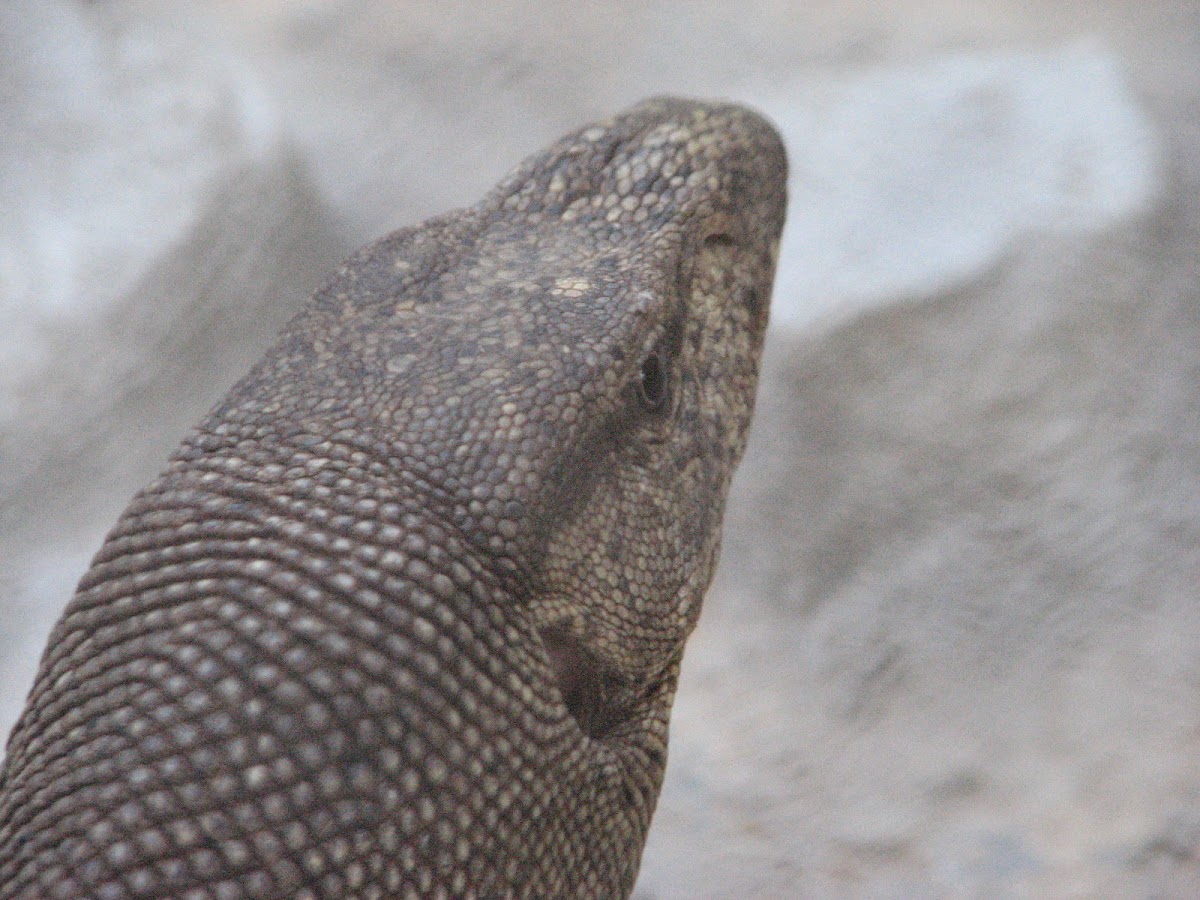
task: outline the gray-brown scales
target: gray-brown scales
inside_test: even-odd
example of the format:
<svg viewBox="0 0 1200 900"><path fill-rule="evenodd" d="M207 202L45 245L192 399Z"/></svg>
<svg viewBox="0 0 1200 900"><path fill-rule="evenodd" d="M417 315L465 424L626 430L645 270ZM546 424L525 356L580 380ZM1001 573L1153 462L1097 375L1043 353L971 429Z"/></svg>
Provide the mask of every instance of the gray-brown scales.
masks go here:
<svg viewBox="0 0 1200 900"><path fill-rule="evenodd" d="M750 422L785 200L786 160L778 134L760 117L739 106L659 98L571 134L523 164L477 205L392 234L353 256L290 323L264 358L187 438L162 475L136 497L107 539L51 637L24 714L11 736L0 788L0 895L4 898L615 897L631 892L666 763L668 719L683 650L714 568L725 495Z"/></svg>

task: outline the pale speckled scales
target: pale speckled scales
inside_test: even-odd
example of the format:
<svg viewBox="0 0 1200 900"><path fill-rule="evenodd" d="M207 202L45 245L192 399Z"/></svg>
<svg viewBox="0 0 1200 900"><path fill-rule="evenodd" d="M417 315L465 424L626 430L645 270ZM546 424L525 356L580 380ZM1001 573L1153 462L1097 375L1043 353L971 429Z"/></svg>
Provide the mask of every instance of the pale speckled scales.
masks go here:
<svg viewBox="0 0 1200 900"><path fill-rule="evenodd" d="M183 444L161 476L137 496L108 538L51 638L24 715L11 736L0 792L0 896L7 898L485 897L618 896L631 892L665 765L669 712L682 651L716 561L724 496L748 428L785 201L786 162L778 136L762 118L738 106L659 98L568 136L521 166L478 205L393 234L355 255L290 323L273 348Z"/></svg>

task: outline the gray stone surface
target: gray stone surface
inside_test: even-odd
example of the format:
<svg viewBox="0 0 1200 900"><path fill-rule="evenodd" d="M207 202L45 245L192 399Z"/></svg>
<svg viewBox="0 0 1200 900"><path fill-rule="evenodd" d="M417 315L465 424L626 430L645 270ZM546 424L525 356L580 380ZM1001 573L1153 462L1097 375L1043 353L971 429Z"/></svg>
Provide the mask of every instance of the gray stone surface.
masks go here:
<svg viewBox="0 0 1200 900"><path fill-rule="evenodd" d="M0 126L0 358L0 619L0 725L6 734L21 707L47 634L96 547L132 493L157 470L180 437L252 362L295 306L315 287L346 249L296 155L255 109L257 90L234 62L209 52L188 33L168 30L132 11L86 4L16 0L0 8L0 78L7 89Z"/></svg>
<svg viewBox="0 0 1200 900"><path fill-rule="evenodd" d="M11 0L0 12L0 190L7 213L0 225L0 559L0 730L15 717L46 632L112 517L191 423L256 354L281 319L347 247L480 194L520 157L580 122L661 91L733 97L762 105L784 129L794 162L793 199L757 429L730 509L723 566L689 651L673 728L672 760L638 889L641 898L829 896L1200 896L1200 277L1200 2L788 2L603 4L314 2L92 4Z"/></svg>

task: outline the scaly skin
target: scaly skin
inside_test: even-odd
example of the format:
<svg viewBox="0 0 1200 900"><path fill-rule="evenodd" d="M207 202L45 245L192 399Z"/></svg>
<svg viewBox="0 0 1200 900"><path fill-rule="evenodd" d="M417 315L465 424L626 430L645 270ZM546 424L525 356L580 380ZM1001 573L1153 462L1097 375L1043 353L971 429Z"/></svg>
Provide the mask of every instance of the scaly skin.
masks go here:
<svg viewBox="0 0 1200 900"><path fill-rule="evenodd" d="M717 556L724 499L750 420L785 201L786 159L777 133L760 117L737 106L660 98L572 134L523 164L477 205L392 234L353 256L284 330L274 347L178 449L165 472L135 498L104 544L51 637L24 714L11 736L0 788L0 896L5 898L494 897L615 897L631 893L666 762L668 719L685 640L696 620Z"/></svg>

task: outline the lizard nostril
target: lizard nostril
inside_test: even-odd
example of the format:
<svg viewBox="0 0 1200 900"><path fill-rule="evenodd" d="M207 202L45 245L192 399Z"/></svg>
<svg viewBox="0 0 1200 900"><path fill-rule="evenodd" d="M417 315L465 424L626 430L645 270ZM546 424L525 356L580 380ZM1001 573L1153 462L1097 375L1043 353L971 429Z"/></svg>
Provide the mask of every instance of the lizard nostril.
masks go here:
<svg viewBox="0 0 1200 900"><path fill-rule="evenodd" d="M754 287L752 286L746 289L743 300L746 306L755 314L759 313L763 306L761 293Z"/></svg>

